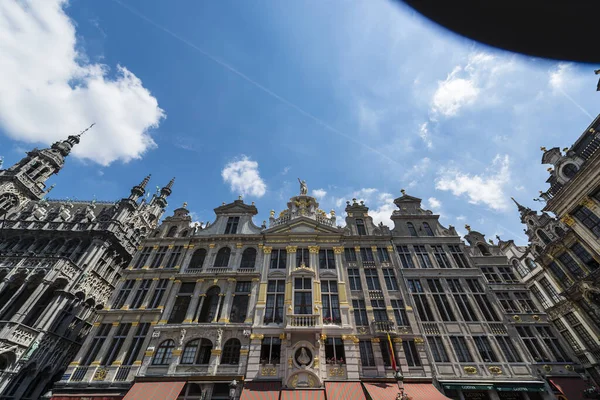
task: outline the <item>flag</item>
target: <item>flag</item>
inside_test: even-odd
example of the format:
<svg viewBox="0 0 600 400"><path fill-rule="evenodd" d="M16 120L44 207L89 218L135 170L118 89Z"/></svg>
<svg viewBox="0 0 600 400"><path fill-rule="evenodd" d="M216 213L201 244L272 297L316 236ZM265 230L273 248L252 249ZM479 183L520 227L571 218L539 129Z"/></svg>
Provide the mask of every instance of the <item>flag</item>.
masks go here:
<svg viewBox="0 0 600 400"><path fill-rule="evenodd" d="M391 362L392 367L395 372L397 369L396 361L395 356L394 350L391 338L389 334L389 332L387 335L390 352Z"/></svg>

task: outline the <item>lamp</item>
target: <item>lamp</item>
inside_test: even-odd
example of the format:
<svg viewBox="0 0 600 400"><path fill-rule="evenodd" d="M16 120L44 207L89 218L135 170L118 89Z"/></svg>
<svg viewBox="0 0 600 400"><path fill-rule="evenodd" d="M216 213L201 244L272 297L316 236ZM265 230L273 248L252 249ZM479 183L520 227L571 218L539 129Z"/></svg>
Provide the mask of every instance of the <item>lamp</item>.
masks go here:
<svg viewBox="0 0 600 400"><path fill-rule="evenodd" d="M237 387L238 385L236 380L234 379L229 385L229 398L230 400L234 400L236 395Z"/></svg>
<svg viewBox="0 0 600 400"><path fill-rule="evenodd" d="M406 394L404 392L404 383L403 385L404 378L400 370L400 368L397 368L394 377L397 383L399 392L397 396L396 395L396 400L406 400L407 398Z"/></svg>

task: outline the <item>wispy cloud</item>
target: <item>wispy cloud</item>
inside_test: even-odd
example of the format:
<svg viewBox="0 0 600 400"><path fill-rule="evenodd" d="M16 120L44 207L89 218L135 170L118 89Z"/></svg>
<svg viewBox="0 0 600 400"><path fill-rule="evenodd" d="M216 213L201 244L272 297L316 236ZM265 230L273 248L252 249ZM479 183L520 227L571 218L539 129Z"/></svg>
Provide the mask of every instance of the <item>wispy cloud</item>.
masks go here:
<svg viewBox="0 0 600 400"><path fill-rule="evenodd" d="M267 186L260 176L258 168L258 162L250 160L247 156L243 155L239 158L226 164L221 174L225 183L228 183L232 192L244 195L249 195L261 198L266 192Z"/></svg>

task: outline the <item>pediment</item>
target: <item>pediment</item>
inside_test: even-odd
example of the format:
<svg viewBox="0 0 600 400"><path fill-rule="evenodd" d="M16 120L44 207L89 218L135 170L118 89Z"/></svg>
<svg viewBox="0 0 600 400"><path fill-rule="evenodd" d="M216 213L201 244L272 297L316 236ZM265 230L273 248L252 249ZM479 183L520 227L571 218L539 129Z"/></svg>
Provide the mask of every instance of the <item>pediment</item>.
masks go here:
<svg viewBox="0 0 600 400"><path fill-rule="evenodd" d="M395 199L394 202L395 204L410 203L419 203L423 200L409 195L404 195L400 197Z"/></svg>
<svg viewBox="0 0 600 400"><path fill-rule="evenodd" d="M249 214L256 215L258 212L254 205L248 205L244 203L240 200L237 200L232 203L226 204L221 206L214 209L215 214L219 215L220 214L238 213L245 214Z"/></svg>
<svg viewBox="0 0 600 400"><path fill-rule="evenodd" d="M333 233L340 234L341 232L339 228L319 223L317 221L307 218L299 218L290 221L290 222L267 229L264 233L270 234L275 233Z"/></svg>

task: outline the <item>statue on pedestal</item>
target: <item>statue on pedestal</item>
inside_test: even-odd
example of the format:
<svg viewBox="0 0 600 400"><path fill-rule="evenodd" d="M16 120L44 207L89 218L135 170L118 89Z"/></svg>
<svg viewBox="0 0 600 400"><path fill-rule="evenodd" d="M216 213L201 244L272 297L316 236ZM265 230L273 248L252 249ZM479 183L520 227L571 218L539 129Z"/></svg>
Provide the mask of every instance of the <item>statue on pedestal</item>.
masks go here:
<svg viewBox="0 0 600 400"><path fill-rule="evenodd" d="M306 182L305 180L300 180L300 178L298 178L298 180L300 184L300 195L307 195L308 191L307 187Z"/></svg>

